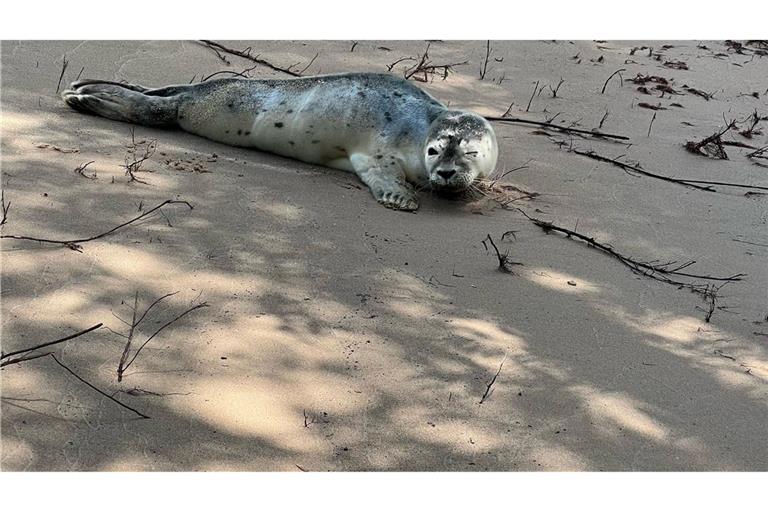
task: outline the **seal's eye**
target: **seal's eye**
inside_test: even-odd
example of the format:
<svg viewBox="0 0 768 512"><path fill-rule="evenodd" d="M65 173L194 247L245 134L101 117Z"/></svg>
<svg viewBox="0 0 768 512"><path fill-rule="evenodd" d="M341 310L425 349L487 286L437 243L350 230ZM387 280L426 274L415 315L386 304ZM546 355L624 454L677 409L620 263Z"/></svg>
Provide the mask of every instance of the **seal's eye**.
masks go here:
<svg viewBox="0 0 768 512"><path fill-rule="evenodd" d="M478 154L478 151L468 151L463 154L470 156L474 156Z"/></svg>
<svg viewBox="0 0 768 512"><path fill-rule="evenodd" d="M438 154L438 152L434 147L430 147L427 152L429 156L430 155L433 156Z"/></svg>

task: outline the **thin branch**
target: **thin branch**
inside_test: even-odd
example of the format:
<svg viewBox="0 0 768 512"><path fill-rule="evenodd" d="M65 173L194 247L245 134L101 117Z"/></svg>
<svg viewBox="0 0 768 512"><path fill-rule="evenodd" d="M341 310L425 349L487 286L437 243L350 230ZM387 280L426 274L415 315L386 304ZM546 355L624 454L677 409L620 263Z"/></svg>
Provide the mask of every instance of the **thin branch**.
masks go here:
<svg viewBox="0 0 768 512"><path fill-rule="evenodd" d="M565 83L565 80L561 77L559 82L555 88L553 89L551 85L548 86L552 94L552 97L555 98L557 97L557 94L559 90L563 83Z"/></svg>
<svg viewBox="0 0 768 512"><path fill-rule="evenodd" d="M727 132L736 128L736 121L729 121L724 129L709 136L698 142L688 141L684 144L685 149L692 153L714 158L728 160L728 156L724 149L724 145L721 137Z"/></svg>
<svg viewBox="0 0 768 512"><path fill-rule="evenodd" d="M4 361L0 364L0 368L6 366L36 359L49 355L51 355L51 352L44 352L46 353L32 355L28 356L23 356L15 359L11 359Z"/></svg>
<svg viewBox="0 0 768 512"><path fill-rule="evenodd" d="M68 66L69 62L64 54L62 62L62 67L60 75L58 81L56 91L56 95L59 92L61 83L62 80L65 72Z"/></svg>
<svg viewBox="0 0 768 512"><path fill-rule="evenodd" d="M535 95L539 85L539 81L537 81L534 88L531 96L528 103L525 111L528 112L532 103L533 99Z"/></svg>
<svg viewBox="0 0 768 512"><path fill-rule="evenodd" d="M82 253L82 248L79 244L91 241L105 237L124 227L129 225L147 216L168 204L185 204L190 210L194 208L189 202L178 200L167 200L138 216L107 231L90 237L70 240L55 240L32 237L17 235L0 235L0 238L35 241L44 243L57 244L62 245Z"/></svg>
<svg viewBox="0 0 768 512"><path fill-rule="evenodd" d="M575 149L571 149L570 151L589 158L600 161L610 163L627 171L631 171L640 174L665 181L676 183L698 189L712 192L716 191L712 187L704 186L700 186L689 180L673 178L656 174L645 170L636 165L627 164L611 158L600 155L593 151L586 151Z"/></svg>
<svg viewBox="0 0 768 512"><path fill-rule="evenodd" d="M255 69L259 65L258 63L253 66L249 68L245 69L241 72L238 72L227 70L218 71L207 76L202 78L199 82L204 82L219 74L229 74L235 76L240 76L245 78L249 78L247 73Z"/></svg>
<svg viewBox="0 0 768 512"><path fill-rule="evenodd" d="M84 330L50 342L46 342L38 345L23 349L21 349L7 353L0 354L0 359L3 359L12 356L36 350L61 343L86 334L99 328L104 324L99 323L89 328Z"/></svg>
<svg viewBox="0 0 768 512"><path fill-rule="evenodd" d="M509 258L509 252L502 255L499 250L489 233L486 238L482 242L487 252L488 247L485 241L488 240L493 248L496 254L498 261L498 269L505 273L513 274L515 273L511 270L511 266L522 265L522 263L511 261Z"/></svg>
<svg viewBox="0 0 768 512"><path fill-rule="evenodd" d="M608 117L609 116L609 112L606 108L606 110L600 121L598 126L598 130L602 129L604 123Z"/></svg>
<svg viewBox="0 0 768 512"><path fill-rule="evenodd" d="M134 301L133 314L128 334L126 337L127 340L119 361L117 371L117 378L118 382L121 382L125 363L129 355L135 329L137 325L136 318L138 311L138 289L135 293ZM142 315L143 320L144 315Z"/></svg>
<svg viewBox="0 0 768 512"><path fill-rule="evenodd" d="M88 175L84 172L87 167L91 164L95 162L96 161L92 161L85 163L78 166L74 169L74 172L79 175L85 178L90 179L97 179L97 176L95 170L92 175Z"/></svg>
<svg viewBox="0 0 768 512"><path fill-rule="evenodd" d="M299 74L303 76L304 72L312 65L319 55L319 52L316 52L315 56L311 59L307 65L300 71L299 70Z"/></svg>
<svg viewBox="0 0 768 512"><path fill-rule="evenodd" d="M584 130L547 123L512 117L502 116L486 116L485 119L494 122L503 122L525 124L540 126L547 128L555 129L567 133L576 133L590 135L596 137L608 138L622 140L629 140L629 137L618 135L608 134L603 132L597 131Z"/></svg>
<svg viewBox="0 0 768 512"><path fill-rule="evenodd" d="M290 67L286 68L278 66L266 60L250 55L249 50L245 51L241 51L232 49L210 40L200 40L200 43L212 49L222 58L218 50L244 58L265 66L271 69L296 77L303 76L300 72L292 71Z"/></svg>
<svg viewBox="0 0 768 512"><path fill-rule="evenodd" d="M492 387L496 381L500 373L505 362L507 357L507 353L506 352L502 360L496 373L491 380L487 385L485 392L479 402L481 404L490 396Z"/></svg>
<svg viewBox="0 0 768 512"><path fill-rule="evenodd" d="M602 88L601 93L602 94L604 94L607 86L612 77L618 74L620 78L622 87L623 85L623 78L622 78L620 73L627 70L623 68L616 71L609 76L606 80Z"/></svg>
<svg viewBox="0 0 768 512"><path fill-rule="evenodd" d="M77 379L108 399L116 403L122 407L127 409L133 412L139 416L144 419L150 419L150 417L131 407L116 399L87 381L81 377L76 373L57 359L55 355L51 353L50 355L58 365L62 367L66 370Z"/></svg>
<svg viewBox="0 0 768 512"><path fill-rule="evenodd" d="M11 200L6 204L4 197L4 188L0 192L0 197L1 197L0 201L2 204L2 219L0 222L0 226L5 225L7 221L7 217L11 204Z"/></svg>
<svg viewBox="0 0 768 512"><path fill-rule="evenodd" d="M580 240L597 249L615 258L636 273L662 282L688 288L703 295L710 289L708 285L696 284L677 280L669 276L678 276L704 280L728 282L741 281L746 274L740 273L727 277L719 277L681 272L680 270L694 264L693 260L675 268L671 268L672 262L665 264L655 265L651 262L641 262L621 254L609 245L598 242L593 238L563 227L557 226L550 222L531 217L522 210L518 209L522 214L546 233L553 231L563 233L569 238L574 238Z"/></svg>
<svg viewBox="0 0 768 512"><path fill-rule="evenodd" d="M468 64L468 61L444 64L433 64L429 59L428 53L431 43L428 43L424 52L420 57L418 63L404 71L404 78L407 80L411 79L422 82L427 82L431 74L434 80L434 75L441 71L443 81L446 79L455 66L464 65Z"/></svg>
<svg viewBox="0 0 768 512"><path fill-rule="evenodd" d="M480 80L484 80L485 77L487 72L487 67L491 52L490 41L491 40L487 40L486 49L486 53L483 65L480 71Z"/></svg>
<svg viewBox="0 0 768 512"><path fill-rule="evenodd" d="M189 308L159 328L138 348L129 361L118 370L120 375L131 366L142 350L150 341L166 328L186 315L197 309L210 306L205 302Z"/></svg>
<svg viewBox="0 0 768 512"><path fill-rule="evenodd" d="M396 65L401 62L408 61L416 60L415 58L411 57L403 57L399 59L388 65L387 66L388 71L392 71L395 65Z"/></svg>
<svg viewBox="0 0 768 512"><path fill-rule="evenodd" d="M141 168L144 162L153 156L157 148L157 141L154 139L149 141L143 140L137 143L135 139L135 130L132 126L130 129L131 139L131 144L125 156L125 163L123 166L126 170L125 174L129 177L129 182L136 182L147 185L150 184L136 177L135 173L142 172ZM145 153L137 159L136 152L142 147Z"/></svg>
<svg viewBox="0 0 768 512"><path fill-rule="evenodd" d="M654 112L654 113L649 124L648 132L647 133L647 137L650 137L651 132L653 124L656 118L657 114L657 112Z"/></svg>

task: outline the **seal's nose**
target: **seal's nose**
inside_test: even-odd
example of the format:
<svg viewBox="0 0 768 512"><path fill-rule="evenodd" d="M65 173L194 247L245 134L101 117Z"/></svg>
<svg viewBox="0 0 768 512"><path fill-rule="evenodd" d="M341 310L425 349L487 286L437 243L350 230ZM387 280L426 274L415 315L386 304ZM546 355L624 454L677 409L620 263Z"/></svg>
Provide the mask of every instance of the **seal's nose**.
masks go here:
<svg viewBox="0 0 768 512"><path fill-rule="evenodd" d="M446 181L447 181L453 176L456 174L456 170L444 170L442 171L437 171L437 174L441 177Z"/></svg>

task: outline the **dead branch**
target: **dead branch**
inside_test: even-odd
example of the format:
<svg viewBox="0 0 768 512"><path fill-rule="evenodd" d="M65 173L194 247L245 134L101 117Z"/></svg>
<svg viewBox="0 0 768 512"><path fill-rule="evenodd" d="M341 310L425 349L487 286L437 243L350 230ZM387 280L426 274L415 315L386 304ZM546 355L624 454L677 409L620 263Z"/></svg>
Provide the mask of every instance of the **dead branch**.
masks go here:
<svg viewBox="0 0 768 512"><path fill-rule="evenodd" d="M303 76L303 73L312 65L319 55L319 52L316 52L315 56L311 59L307 65L300 71L299 70L299 74Z"/></svg>
<svg viewBox="0 0 768 512"><path fill-rule="evenodd" d="M401 62L407 61L416 60L415 58L411 57L403 57L399 59L388 65L387 66L388 71L392 71L395 65L399 64Z"/></svg>
<svg viewBox="0 0 768 512"><path fill-rule="evenodd" d="M75 251L82 252L82 248L80 244L105 237L141 219L158 210L164 206L170 204L185 204L190 210L194 208L189 202L180 200L167 200L138 216L107 231L90 237L70 240L55 240L32 237L17 235L0 235L0 238L34 241L44 243L57 244L65 246Z"/></svg>
<svg viewBox="0 0 768 512"><path fill-rule="evenodd" d="M654 113L649 124L648 132L647 133L647 137L650 137L652 126L656 118L657 114L657 112L654 112Z"/></svg>
<svg viewBox="0 0 768 512"><path fill-rule="evenodd" d="M133 412L144 419L150 419L150 417L116 399L84 379L57 359L55 355L51 353L50 355L58 365L62 367L77 379L108 399Z"/></svg>
<svg viewBox="0 0 768 512"><path fill-rule="evenodd" d="M69 62L66 57L64 54L62 62L62 67L60 75L58 81L56 90L56 94L58 94L60 89L61 82L63 78L65 72L69 64Z"/></svg>
<svg viewBox="0 0 768 512"><path fill-rule="evenodd" d="M660 175L644 170L638 165L632 165L600 155L593 151L585 151L573 148L568 151L596 160L612 164L625 170L626 171L630 171L650 177L683 185L702 190L710 191L714 192L715 190L711 187L695 185L688 180L679 179Z"/></svg>
<svg viewBox="0 0 768 512"><path fill-rule="evenodd" d="M260 65L255 63L253 67L247 68L240 72L238 72L227 70L218 71L207 76L201 79L200 82L204 82L220 74L228 74L234 76L240 76L246 78L250 77L246 74L254 69Z"/></svg>
<svg viewBox="0 0 768 512"><path fill-rule="evenodd" d="M752 139L754 135L761 135L762 131L756 128L757 126L764 118L759 115L756 108L752 115L746 120L751 123L749 127L739 132L744 138Z"/></svg>
<svg viewBox="0 0 768 512"><path fill-rule="evenodd" d="M559 82L555 88L554 87L553 89L551 85L548 85L549 88L551 92L553 98L557 98L557 94L560 88L565 81L565 80L561 77Z"/></svg>
<svg viewBox="0 0 768 512"><path fill-rule="evenodd" d="M717 159L728 160L728 156L723 146L722 135L731 130L736 128L736 121L730 121L724 129L705 138L698 142L688 141L684 144L685 149L690 152L696 154Z"/></svg>
<svg viewBox="0 0 768 512"><path fill-rule="evenodd" d="M134 297L133 314L129 329L128 334L124 336L127 340L117 368L117 380L121 383L125 371L131 366L145 346L162 331L186 315L199 308L208 307L208 303L204 302L191 307L164 324L146 339L131 356L131 349L137 328L153 308L165 299L178 293L178 292L169 293L160 297L150 304L137 319L138 311L138 290Z"/></svg>
<svg viewBox="0 0 768 512"><path fill-rule="evenodd" d="M274 70L296 77L302 76L301 72L294 71L291 69L293 66L286 68L278 66L258 56L254 56L250 55L250 48L242 51L231 49L213 41L205 40L200 40L200 43L216 52L218 56L228 63L228 61L221 56L219 52L220 51L241 57L262 65Z"/></svg>
<svg viewBox="0 0 768 512"><path fill-rule="evenodd" d="M524 264L517 262L515 262L509 259L509 251L502 255L499 250L492 238L489 233L486 238L481 242L485 248L488 252L488 247L485 240L488 240L493 248L496 254L498 261L498 269L504 273L515 274L511 269L512 266L518 266Z"/></svg>
<svg viewBox="0 0 768 512"><path fill-rule="evenodd" d="M4 353L0 354L0 359L4 359L15 355L22 354L64 342L86 334L99 328L104 324L99 323L89 328L81 331L56 340L44 343L30 347L13 351L8 353ZM4 366L12 363L6 362L1 363L0 366Z"/></svg>
<svg viewBox="0 0 768 512"><path fill-rule="evenodd" d="M149 141L143 140L137 143L135 139L135 130L132 126L130 129L131 139L131 143L126 154L124 167L126 170L125 174L129 177L129 182L136 182L149 185L149 183L138 178L136 174L140 172L146 172L142 169L143 163L153 156L157 148L157 141L154 139ZM143 155L137 158L136 155L139 150L143 151Z"/></svg>
<svg viewBox="0 0 768 512"><path fill-rule="evenodd" d="M708 304L708 308L705 312L705 316L704 319L705 323L709 323L713 315L717 308L718 293L720 289L728 283L726 282L719 286L711 285L707 285L705 289L702 293L702 299Z"/></svg>
<svg viewBox="0 0 768 512"><path fill-rule="evenodd" d="M650 177L679 184L698 189L713 192L717 191L711 186L720 186L761 190L768 190L768 187L727 182L699 180L695 180L684 178L673 178L652 173L641 168L639 164L635 165L626 164L626 163L600 155L593 151L584 151L573 148L568 151L600 161L610 163L623 169Z"/></svg>
<svg viewBox="0 0 768 512"><path fill-rule="evenodd" d="M768 160L768 146L765 146L754 151L746 155L749 159L764 159ZM5 223L5 215L3 221ZM762 165L764 164L759 164Z"/></svg>
<svg viewBox="0 0 768 512"><path fill-rule="evenodd" d="M583 134L598 137L622 140L629 140L629 137L619 135L615 135L597 131L583 130L571 127L566 127L544 122L541 122L518 118L504 116L500 117L496 116L487 116L484 118L489 121L525 124L534 125L558 130L562 132Z"/></svg>
<svg viewBox="0 0 768 512"><path fill-rule="evenodd" d="M11 204L11 200L6 204L4 197L4 188L0 192L0 197L1 197L0 201L2 205L2 220L0 220L0 226L5 225L7 221L7 217Z"/></svg>
<svg viewBox="0 0 768 512"><path fill-rule="evenodd" d="M623 86L623 79L620 73L627 70L623 68L616 71L609 76L604 83L603 88L602 86L601 94L604 94L607 86L612 77L618 74L620 79L620 85Z"/></svg>
<svg viewBox="0 0 768 512"><path fill-rule="evenodd" d="M710 289L708 285L700 284L677 280L675 277L684 277L703 280L728 282L741 281L746 274L739 273L728 277L720 277L682 272L680 271L692 265L696 262L691 260L681 264L673 261L662 264L655 264L656 260L648 262L642 262L623 255L609 245L598 242L593 238L569 229L557 226L550 222L531 217L522 210L518 209L522 214L546 233L554 231L565 234L567 238L572 238L580 240L597 249L615 258L634 272L640 275L669 284L687 288L695 292L703 295Z"/></svg>
<svg viewBox="0 0 768 512"><path fill-rule="evenodd" d="M444 64L433 64L428 53L431 43L428 43L423 53L419 58L418 63L411 67L404 70L404 78L407 80L411 79L422 82L428 82L430 75L434 81L435 74L442 74L442 80L447 79L449 73L453 71L453 67L468 64L468 61ZM412 60L417 60L417 59L409 59Z"/></svg>
<svg viewBox="0 0 768 512"><path fill-rule="evenodd" d="M45 352L45 353L23 356L15 359L11 359L4 361L0 363L0 367L6 366L36 359L47 356L53 354L50 352Z"/></svg>
<svg viewBox="0 0 768 512"><path fill-rule="evenodd" d="M480 70L480 80L484 80L485 77L487 72L487 67L491 52L490 41L491 40L487 40L486 49L486 53L483 65Z"/></svg>
<svg viewBox="0 0 768 512"><path fill-rule="evenodd" d="M91 161L80 165L74 169L74 172L79 175L87 179L93 179L91 180L97 179L97 176L95 170L92 175L88 175L84 172L88 165L89 165L95 162L96 161Z"/></svg>
<svg viewBox="0 0 768 512"><path fill-rule="evenodd" d="M609 115L609 112L606 108L606 110L600 121L598 126L598 130L602 129L602 127Z"/></svg>
<svg viewBox="0 0 768 512"><path fill-rule="evenodd" d="M496 373L491 380L487 385L485 392L479 402L481 404L490 396L492 387L496 381L503 367L504 361L505 363L507 356L506 352L502 360Z"/></svg>
<svg viewBox="0 0 768 512"><path fill-rule="evenodd" d="M528 103L526 108L526 112L528 112L532 103L533 99L535 95L539 85L539 81L537 81L535 85L534 89Z"/></svg>
<svg viewBox="0 0 768 512"><path fill-rule="evenodd" d="M682 87L687 92L691 94L699 96L703 98L707 101L713 98L715 92L709 93L690 87L684 84Z"/></svg>

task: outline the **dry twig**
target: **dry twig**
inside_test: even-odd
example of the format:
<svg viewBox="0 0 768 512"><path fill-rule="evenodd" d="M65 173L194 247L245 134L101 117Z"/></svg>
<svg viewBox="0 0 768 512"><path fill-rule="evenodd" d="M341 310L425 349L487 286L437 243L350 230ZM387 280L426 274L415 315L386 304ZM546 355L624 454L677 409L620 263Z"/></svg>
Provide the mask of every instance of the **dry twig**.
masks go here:
<svg viewBox="0 0 768 512"><path fill-rule="evenodd" d="M88 333L97 329L104 324L99 323L89 328L53 341L47 342L27 348L17 350L7 353L0 354L0 359L5 359L15 355L23 354L44 348L70 340ZM1 367L12 363L7 361L0 364Z"/></svg>
<svg viewBox="0 0 768 512"><path fill-rule="evenodd" d="M135 139L135 130L132 126L130 130L131 138L131 143L126 154L124 167L126 170L125 174L129 177L129 182L137 182L143 184L150 184L138 178L136 174L140 172L147 172L142 169L143 163L153 156L157 148L157 141L154 139L149 141L143 140L137 143ZM138 151L144 151L140 157L136 157Z"/></svg>
<svg viewBox="0 0 768 512"><path fill-rule="evenodd" d="M768 190L768 187L728 182L700 180L695 180L684 178L675 178L656 174L642 169L639 164L633 165L622 162L617 159L613 159L600 155L593 151L584 151L573 148L568 151L600 161L610 163L629 172L633 172L657 179L663 180L698 189L713 192L717 191L711 186L719 186L760 190Z"/></svg>
<svg viewBox="0 0 768 512"><path fill-rule="evenodd" d="M286 68L279 66L259 57L259 55L253 57L250 53L250 48L242 51L231 49L213 41L205 40L201 40L200 43L215 51L220 58L228 63L228 61L221 56L220 51L241 57L262 65L274 70L296 77L303 76L302 72L296 71L292 69L297 63ZM317 54L310 63L311 64L317 56ZM305 70L310 66L308 66L303 69Z"/></svg>
<svg viewBox="0 0 768 512"><path fill-rule="evenodd" d="M489 121L525 124L534 125L558 130L559 131L567 133L574 133L588 135L605 138L623 140L629 140L629 137L618 135L610 134L594 130L584 130L571 127L561 126L545 122L541 122L518 118L505 116L487 116L484 118Z"/></svg>
<svg viewBox="0 0 768 512"><path fill-rule="evenodd" d="M91 164L95 162L96 161L90 161L88 162L80 165L75 168L74 171L77 174L85 178L95 180L93 179L97 179L97 176L95 170L92 175L88 175L84 172L87 167Z"/></svg>
<svg viewBox="0 0 768 512"><path fill-rule="evenodd" d="M689 267L696 262L692 260L680 264L674 261L659 264L657 260L642 262L623 255L607 244L600 243L593 238L563 227L557 226L550 222L531 217L522 210L518 209L522 214L546 233L554 231L565 234L567 238L572 238L580 240L586 243L590 246L610 255L618 260L637 274L670 284L686 288L703 295L711 291L710 285L693 283L676 279L682 277L711 281L729 282L740 281L746 274L739 273L728 277L720 277L682 272L682 270Z"/></svg>
<svg viewBox="0 0 768 512"><path fill-rule="evenodd" d="M65 72L69 64L69 62L66 57L64 54L62 62L62 67L60 75L58 81L56 90L56 94L58 94L60 89L61 82L63 78Z"/></svg>
<svg viewBox="0 0 768 512"><path fill-rule="evenodd" d="M480 404L484 403L485 400L489 397L492 392L492 387L495 383L503 367L504 361L505 363L507 356L506 352L501 362L497 371L493 377L486 385L486 389L479 403Z"/></svg>
<svg viewBox="0 0 768 512"><path fill-rule="evenodd" d="M4 188L0 192L0 197L1 197L0 201L2 205L2 220L0 220L0 226L5 225L7 221L7 217L11 204L11 200L6 204L4 197Z"/></svg>
<svg viewBox="0 0 768 512"><path fill-rule="evenodd" d="M218 71L207 76L202 78L199 82L204 82L220 74L227 74L235 76L240 76L245 78L249 78L247 73L255 69L259 65L258 63L253 66L249 68L247 68L240 72L237 72L228 70L224 70Z"/></svg>
<svg viewBox="0 0 768 512"><path fill-rule="evenodd" d="M516 262L509 259L509 251L502 255L499 250L489 233L486 238L481 242L485 248L488 252L488 245L486 244L486 240L489 241L495 252L498 260L498 269L505 273L514 274L511 268L513 266L519 266L524 264Z"/></svg>
<svg viewBox="0 0 768 512"><path fill-rule="evenodd" d="M490 41L491 40L487 40L486 47L486 53L483 65L480 70L480 80L484 80L485 77L487 72L487 68L491 52Z"/></svg>
<svg viewBox="0 0 768 512"><path fill-rule="evenodd" d="M105 237L145 217L158 210L164 206L170 204L181 204L185 205L190 209L194 208L188 201L174 200L167 200L136 217L113 228L105 232L89 237L70 240L56 240L16 235L0 235L0 238L35 241L37 242L62 245L79 252L83 252L80 244Z"/></svg>
<svg viewBox="0 0 768 512"><path fill-rule="evenodd" d="M730 121L724 129L697 142L691 141L686 142L684 146L686 150L692 153L717 159L728 160L728 156L725 151L722 136L727 132L737 127L735 121Z"/></svg>
<svg viewBox="0 0 768 512"><path fill-rule="evenodd" d="M607 85L613 76L618 75L620 79L620 86L624 87L623 86L623 79L620 73L627 70L623 68L616 71L609 76L604 83L604 84L601 90L601 94L604 94L606 89Z"/></svg>
<svg viewBox="0 0 768 512"><path fill-rule="evenodd" d="M453 71L453 67L468 64L468 61L444 64L435 64L431 61L428 53L431 43L428 43L423 53L418 59L410 58L401 59L387 67L391 70L397 62L408 60L419 60L416 64L404 70L404 78L407 80L412 79L421 82L428 82L430 77L434 80L435 75L442 75L442 81L448 77L449 73Z"/></svg>
<svg viewBox="0 0 768 512"><path fill-rule="evenodd" d="M551 92L553 98L557 98L557 95L560 88L565 81L562 77L561 77L559 82L555 88L554 87L553 89L551 85L548 85L549 88Z"/></svg>
<svg viewBox="0 0 768 512"><path fill-rule="evenodd" d="M531 96L528 103L525 111L528 113L534 97L539 86L539 81L537 81L534 88Z"/></svg>
<svg viewBox="0 0 768 512"><path fill-rule="evenodd" d="M127 335L121 335L127 340L117 368L117 380L121 383L125 371L131 366L145 346L162 331L186 315L199 308L208 307L208 303L204 302L191 307L164 324L146 339L135 351L131 358L131 350L137 328L153 308L165 299L178 293L178 292L169 293L160 297L150 304L137 319L138 311L138 291L136 291L134 299L132 322L129 324L129 330Z"/></svg>
<svg viewBox="0 0 768 512"><path fill-rule="evenodd" d="M56 363L67 371L77 379L108 399L133 412L144 419L150 419L150 417L116 399L112 396L103 391L84 379L56 358L56 356L51 353L50 355Z"/></svg>

